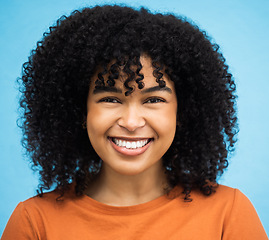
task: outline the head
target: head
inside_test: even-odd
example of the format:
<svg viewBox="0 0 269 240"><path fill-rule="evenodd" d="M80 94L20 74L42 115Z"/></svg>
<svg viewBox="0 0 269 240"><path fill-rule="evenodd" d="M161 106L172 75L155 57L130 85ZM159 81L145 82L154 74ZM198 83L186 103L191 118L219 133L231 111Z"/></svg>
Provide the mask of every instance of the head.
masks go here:
<svg viewBox="0 0 269 240"><path fill-rule="evenodd" d="M138 76L133 75L135 78L128 83L132 86L132 92L126 96L127 88L123 85L128 77L123 67L118 69L119 74L114 86L96 86L94 79L97 79L98 72L92 77L87 102L87 130L91 144L98 155L102 160L102 172L116 172L121 175L134 175L141 176L146 174L150 176L158 176L158 181L164 181L160 177L164 171L161 159L171 145L175 136L177 116L177 101L174 84L167 75L163 74L162 81L165 83L161 88L153 74L152 59L143 53L138 60L142 68L137 73L143 84L143 88L139 89L135 81ZM133 66L128 70L136 72L138 67ZM110 76L108 72L104 77L106 83Z"/></svg>
<svg viewBox="0 0 269 240"><path fill-rule="evenodd" d="M227 166L228 151L234 149L236 126L234 82L223 57L217 45L212 44L204 32L184 19L172 15L152 14L143 8L137 11L127 7L111 6L96 7L73 12L69 17L58 20L56 26L50 28L31 55L28 62L24 64L24 70L21 82L22 86L21 106L25 109L22 126L24 134L23 143L34 165L40 170L41 186L48 189L54 184L63 190L68 188L70 182L75 181L77 194L81 194L86 187L89 179L99 171L101 154L94 144L94 125L97 121L90 112L89 99L97 92L105 88L120 88L125 98L129 100L142 95L144 90L148 88L145 73L151 77L151 85L160 89L172 88L176 99L176 106L170 125L163 121L162 126L158 131L163 132L167 126L172 126L169 143L161 155L167 178L171 186L182 185L187 193L194 188L199 188L206 194L211 193L211 188L207 186L207 182L214 182ZM156 115L151 120L153 125L162 119ZM112 120L108 113L102 120ZM152 75L142 70L152 69ZM87 130L81 126L86 120ZM147 61L142 60L147 55ZM114 137L113 133L107 137ZM121 125L127 124L122 121Z"/></svg>

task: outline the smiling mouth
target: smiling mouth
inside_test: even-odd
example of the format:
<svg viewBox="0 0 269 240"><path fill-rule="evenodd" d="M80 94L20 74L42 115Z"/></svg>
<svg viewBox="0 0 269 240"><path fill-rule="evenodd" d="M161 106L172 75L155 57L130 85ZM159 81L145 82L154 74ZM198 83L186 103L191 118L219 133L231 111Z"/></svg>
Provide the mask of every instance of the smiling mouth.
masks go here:
<svg viewBox="0 0 269 240"><path fill-rule="evenodd" d="M152 138L136 140L132 139L134 140L121 139L121 138L110 137L110 138L113 143L119 147L132 150L142 148L146 146L150 142L154 139Z"/></svg>

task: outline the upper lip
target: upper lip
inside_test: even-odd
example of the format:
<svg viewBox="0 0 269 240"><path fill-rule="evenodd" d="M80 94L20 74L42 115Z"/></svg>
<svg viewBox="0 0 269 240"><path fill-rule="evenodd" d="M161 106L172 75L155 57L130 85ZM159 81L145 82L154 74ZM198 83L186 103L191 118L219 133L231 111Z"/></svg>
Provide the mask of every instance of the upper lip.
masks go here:
<svg viewBox="0 0 269 240"><path fill-rule="evenodd" d="M149 137L130 137L116 136L112 136L114 137L110 137L108 138L113 138L129 141L140 141L144 140L153 139Z"/></svg>

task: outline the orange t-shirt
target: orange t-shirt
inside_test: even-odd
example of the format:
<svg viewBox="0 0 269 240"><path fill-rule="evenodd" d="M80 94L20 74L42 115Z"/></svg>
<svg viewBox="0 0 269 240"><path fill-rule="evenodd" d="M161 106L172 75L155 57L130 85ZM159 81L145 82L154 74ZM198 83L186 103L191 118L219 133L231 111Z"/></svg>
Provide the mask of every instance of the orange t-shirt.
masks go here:
<svg viewBox="0 0 269 240"><path fill-rule="evenodd" d="M76 239L83 240L96 239L100 240L104 239L129 240L177 240L181 239L188 240L192 240L196 239L203 240L237 240L241 239L248 240L253 240L255 239L264 240L268 239L260 221L254 208L248 199L238 190L223 186L219 186L216 192L208 197L203 195L197 191L193 191L191 195L193 202L185 202L179 188L172 190L169 196L165 195L146 203L138 205L125 207L118 207L106 205L96 201L85 195L78 197L71 193L66 194L62 201L55 201L59 195L55 192L47 193L42 197L33 197L19 204L13 213L2 236L2 240L22 240L26 239L55 240L62 239L67 240Z"/></svg>

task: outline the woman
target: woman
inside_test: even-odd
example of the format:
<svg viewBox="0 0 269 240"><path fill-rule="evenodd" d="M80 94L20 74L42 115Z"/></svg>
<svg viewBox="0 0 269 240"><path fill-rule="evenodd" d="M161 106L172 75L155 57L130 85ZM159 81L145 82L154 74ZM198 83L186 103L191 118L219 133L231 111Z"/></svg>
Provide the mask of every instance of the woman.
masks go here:
<svg viewBox="0 0 269 240"><path fill-rule="evenodd" d="M255 210L247 198L238 190L216 184L216 180L228 165L228 152L233 151L237 129L235 83L216 44L212 44L206 34L184 19L170 15L152 14L143 8L138 11L127 7L113 6L99 6L73 12L69 17L60 19L36 46L24 68L22 79L22 91L21 106L25 109L22 118L23 144L41 178L41 182L38 195L19 204L13 213L1 239L198 239L268 239ZM54 190L43 194L43 190Z"/></svg>

